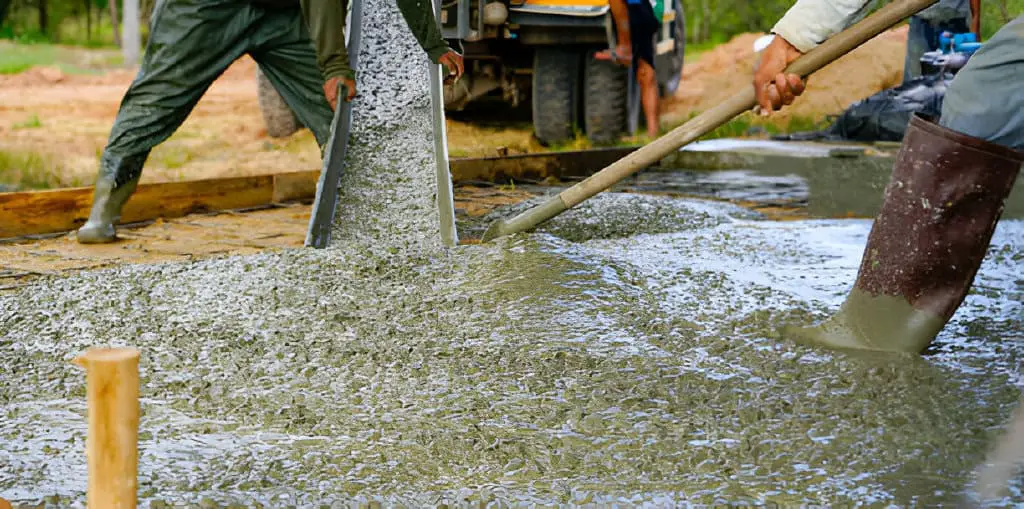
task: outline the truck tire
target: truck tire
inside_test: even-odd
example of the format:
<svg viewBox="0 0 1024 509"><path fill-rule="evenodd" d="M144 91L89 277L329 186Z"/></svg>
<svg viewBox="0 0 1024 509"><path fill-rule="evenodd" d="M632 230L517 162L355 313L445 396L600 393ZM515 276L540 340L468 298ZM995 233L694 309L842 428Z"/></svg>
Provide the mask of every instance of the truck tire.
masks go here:
<svg viewBox="0 0 1024 509"><path fill-rule="evenodd" d="M256 76L259 107L269 136L277 138L281 138L289 136L297 131L302 127L294 113L257 65Z"/></svg>
<svg viewBox="0 0 1024 509"><path fill-rule="evenodd" d="M681 0L671 0L671 4L676 14L676 19L671 23L669 37L675 40L675 51L655 57L656 74L659 85L660 95L664 97L674 95L678 88L681 81L684 60L686 36L685 23L685 17Z"/></svg>
<svg viewBox="0 0 1024 509"><path fill-rule="evenodd" d="M593 144L613 144L625 133L627 117L628 76L626 68L607 61L598 60L593 57L596 52L589 52L584 63L583 101L585 133Z"/></svg>
<svg viewBox="0 0 1024 509"><path fill-rule="evenodd" d="M550 145L571 140L574 136L574 130L577 124L580 53L571 49L553 48L545 48L535 50L532 84L532 113L535 135L542 144Z"/></svg>

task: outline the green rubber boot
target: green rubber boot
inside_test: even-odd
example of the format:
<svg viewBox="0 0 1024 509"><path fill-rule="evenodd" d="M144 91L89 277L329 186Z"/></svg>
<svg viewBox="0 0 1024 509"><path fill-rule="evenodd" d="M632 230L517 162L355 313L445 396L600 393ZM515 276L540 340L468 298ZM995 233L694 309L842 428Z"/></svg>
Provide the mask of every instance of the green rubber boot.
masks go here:
<svg viewBox="0 0 1024 509"><path fill-rule="evenodd" d="M916 115L910 122L889 183L885 191L885 200L870 232L855 285L838 312L824 323L811 327L783 327L783 335L800 343L836 349L921 353L929 346L965 298L985 255L1005 200L1012 188L1024 159L1024 153L950 130Z"/></svg>
<svg viewBox="0 0 1024 509"><path fill-rule="evenodd" d="M93 203L89 218L85 224L77 231L77 242L84 244L107 243L117 240L115 224L120 218L122 208L136 189L147 153L142 155L129 158L113 158L106 155L101 159L101 169L95 185Z"/></svg>

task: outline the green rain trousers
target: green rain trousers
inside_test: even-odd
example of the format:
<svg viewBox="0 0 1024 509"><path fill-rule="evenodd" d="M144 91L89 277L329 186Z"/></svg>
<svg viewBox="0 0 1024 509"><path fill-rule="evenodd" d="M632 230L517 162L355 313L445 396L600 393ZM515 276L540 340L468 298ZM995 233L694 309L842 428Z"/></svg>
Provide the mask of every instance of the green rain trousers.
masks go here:
<svg viewBox="0 0 1024 509"><path fill-rule="evenodd" d="M151 149L171 136L185 120L210 85L239 57L249 53L303 124L310 129L321 147L328 141L333 113L323 94L323 78L317 63L317 56L297 1L294 7L265 7L242 0L158 0L151 23L150 36L139 72L123 98L106 147L101 158L99 179L114 179L114 189L139 178L144 163Z"/></svg>

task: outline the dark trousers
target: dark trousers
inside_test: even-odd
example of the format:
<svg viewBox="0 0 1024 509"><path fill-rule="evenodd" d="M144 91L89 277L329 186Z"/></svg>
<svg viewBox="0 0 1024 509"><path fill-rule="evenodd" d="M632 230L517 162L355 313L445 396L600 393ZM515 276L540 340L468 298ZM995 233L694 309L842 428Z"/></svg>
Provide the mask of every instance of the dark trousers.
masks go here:
<svg viewBox="0 0 1024 509"><path fill-rule="evenodd" d="M185 120L211 84L236 60L247 53L254 59L303 124L311 129L321 147L328 141L333 114L323 94L323 79L319 70L314 49L299 7L278 9L261 7L243 0L212 1L208 0L159 0L152 19L150 35L139 71L123 98L106 147L101 159L100 178L114 178L116 187L138 178L150 150L171 136Z"/></svg>

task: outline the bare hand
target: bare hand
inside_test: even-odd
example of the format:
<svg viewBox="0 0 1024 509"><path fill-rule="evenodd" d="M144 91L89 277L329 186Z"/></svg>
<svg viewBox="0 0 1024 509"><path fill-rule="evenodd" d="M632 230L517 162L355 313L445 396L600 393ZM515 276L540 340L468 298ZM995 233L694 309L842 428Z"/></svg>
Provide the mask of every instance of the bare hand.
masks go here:
<svg viewBox="0 0 1024 509"><path fill-rule="evenodd" d="M337 96L339 83L346 85L347 95L344 99L346 102L350 102L355 98L356 92L355 82L351 79L343 77L334 77L329 79L324 83L323 88L325 96L332 110L335 110L337 106Z"/></svg>
<svg viewBox="0 0 1024 509"><path fill-rule="evenodd" d="M761 116L768 116L771 111L778 111L784 105L790 105L796 97L802 94L805 89L805 84L799 75L791 74L785 75L784 70L788 65L803 54L780 36L776 35L772 41L765 49L762 54L760 63L754 74L753 84Z"/></svg>
<svg viewBox="0 0 1024 509"><path fill-rule="evenodd" d="M451 79L457 80L464 74L464 65L463 56L451 49L439 58L439 63L445 66L448 70L449 74L454 74ZM444 79L447 81L448 78Z"/></svg>

